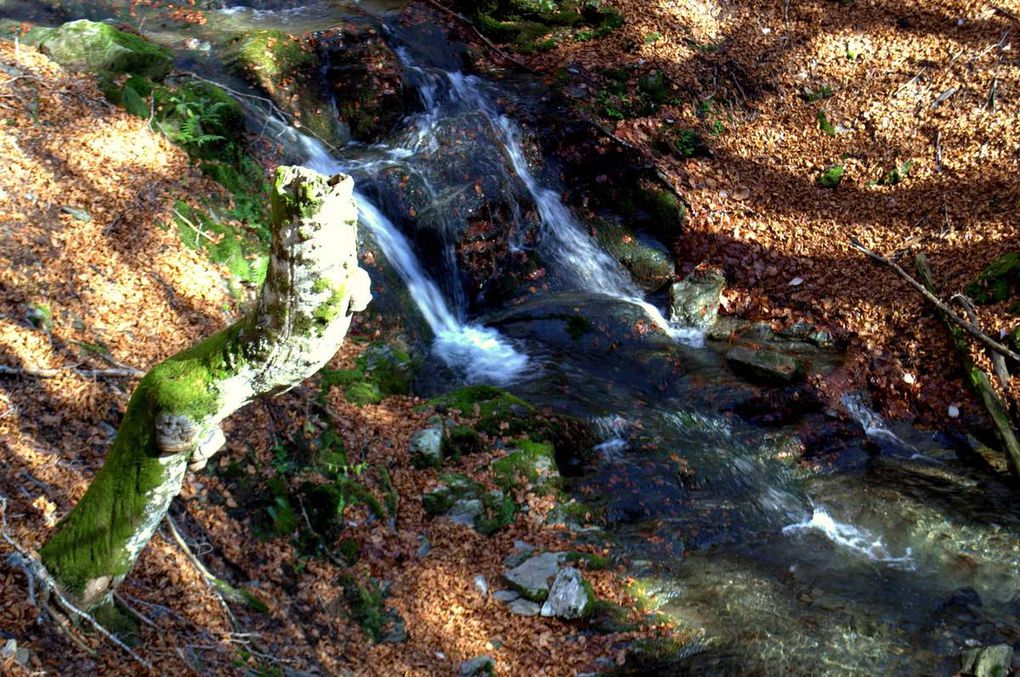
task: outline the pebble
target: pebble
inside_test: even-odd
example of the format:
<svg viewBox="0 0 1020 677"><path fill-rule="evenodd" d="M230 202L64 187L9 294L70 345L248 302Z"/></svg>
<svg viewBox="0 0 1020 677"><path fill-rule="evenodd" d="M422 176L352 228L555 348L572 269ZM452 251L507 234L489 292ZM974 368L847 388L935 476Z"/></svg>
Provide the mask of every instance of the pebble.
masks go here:
<svg viewBox="0 0 1020 677"><path fill-rule="evenodd" d="M509 611L515 615L528 616L537 616L540 612L541 608L539 604L522 598L512 601L508 606Z"/></svg>

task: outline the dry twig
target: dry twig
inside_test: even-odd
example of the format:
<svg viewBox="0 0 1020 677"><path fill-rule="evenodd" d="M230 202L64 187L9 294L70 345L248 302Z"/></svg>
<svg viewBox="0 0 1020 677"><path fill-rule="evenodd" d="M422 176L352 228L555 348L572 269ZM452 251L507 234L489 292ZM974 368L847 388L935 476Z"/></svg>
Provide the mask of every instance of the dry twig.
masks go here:
<svg viewBox="0 0 1020 677"><path fill-rule="evenodd" d="M1020 363L1020 356L1005 346L991 338L972 323L959 316L950 306L940 299L893 261L870 250L855 237L851 237L850 242L852 247L863 253L873 260L891 268L920 293L950 320L968 333L984 347Z"/></svg>

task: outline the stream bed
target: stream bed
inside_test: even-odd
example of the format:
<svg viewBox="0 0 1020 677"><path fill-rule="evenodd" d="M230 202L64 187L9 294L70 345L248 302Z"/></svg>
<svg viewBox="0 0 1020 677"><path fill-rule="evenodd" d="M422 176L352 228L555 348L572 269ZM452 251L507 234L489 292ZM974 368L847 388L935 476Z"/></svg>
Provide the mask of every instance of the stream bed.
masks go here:
<svg viewBox="0 0 1020 677"><path fill-rule="evenodd" d="M511 111L543 105L533 83L491 81L458 68L458 53L386 18L404 2L228 4L193 31L201 41L213 32L265 27L297 32L324 28L353 12L375 16L400 59L419 104L382 142L348 144L337 152L281 123L270 132L314 169L355 176L362 226L403 283L424 326L425 395L464 383L493 383L554 411L588 418L602 434L595 461L571 474L571 491L600 517L584 537L612 542L649 602L693 639L678 655L649 657L623 668L633 674L955 674L964 648L1020 643L1020 513L1011 487L973 461L961 439L882 420L860 399L847 398L838 412L810 399L778 418L764 415L789 392L748 383L726 365L726 341L665 320L663 296L647 295L622 265L604 251L563 198L555 158L535 158L536 144ZM522 303L509 305L468 287L458 254L458 238L486 208L505 227L510 259L524 261L533 253L544 267L543 285ZM405 198L394 191L393 173L412 181L430 209L408 220ZM53 18L103 17L103 3L52 3ZM839 361L836 351L810 353L821 365ZM174 30L156 37L171 43L196 36ZM465 201L464 191L478 192L478 202Z"/></svg>

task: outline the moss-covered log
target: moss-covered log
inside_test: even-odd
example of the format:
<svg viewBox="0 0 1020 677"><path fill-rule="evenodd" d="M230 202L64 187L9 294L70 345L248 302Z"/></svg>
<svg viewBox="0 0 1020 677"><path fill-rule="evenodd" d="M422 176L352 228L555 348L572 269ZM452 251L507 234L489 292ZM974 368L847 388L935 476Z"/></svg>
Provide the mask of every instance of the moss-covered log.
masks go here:
<svg viewBox="0 0 1020 677"><path fill-rule="evenodd" d="M157 365L141 381L133 395L105 463L79 503L58 526L56 533L40 552L43 564L68 597L87 610L104 603L133 567L181 487L187 468L200 469L225 441L219 424L228 416L260 395L286 391L320 369L336 353L348 330L352 313L364 309L370 299L368 274L358 267L356 240L357 213L349 176L326 177L300 167L280 167L272 191L272 246L269 270L256 308L233 325Z"/></svg>

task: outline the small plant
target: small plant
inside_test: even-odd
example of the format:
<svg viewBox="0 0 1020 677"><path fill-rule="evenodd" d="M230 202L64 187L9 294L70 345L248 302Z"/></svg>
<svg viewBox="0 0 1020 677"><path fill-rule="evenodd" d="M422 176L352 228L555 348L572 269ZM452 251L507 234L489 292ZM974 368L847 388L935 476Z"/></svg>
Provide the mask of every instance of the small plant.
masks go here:
<svg viewBox="0 0 1020 677"><path fill-rule="evenodd" d="M895 186L905 179L912 165L912 161L908 160L899 166L895 166L888 171L884 172L882 176L876 181L877 185L888 186Z"/></svg>
<svg viewBox="0 0 1020 677"><path fill-rule="evenodd" d="M824 110L819 110L817 113L817 121L819 127L823 133L829 136L835 136L836 132L836 129L828 119Z"/></svg>
<svg viewBox="0 0 1020 677"><path fill-rule="evenodd" d="M808 102L816 102L830 98L834 95L834 91L832 87L826 84L824 84L813 90L805 88L803 91L803 98Z"/></svg>
<svg viewBox="0 0 1020 677"><path fill-rule="evenodd" d="M823 171L816 180L816 184L820 187L830 189L834 189L840 184L844 177L845 173L845 167L837 164L830 166Z"/></svg>
<svg viewBox="0 0 1020 677"><path fill-rule="evenodd" d="M654 31L643 36L643 43L649 45L653 44L662 38L661 32Z"/></svg>

